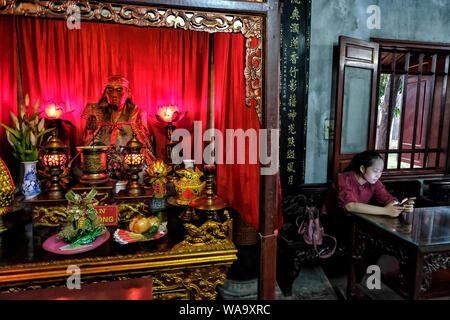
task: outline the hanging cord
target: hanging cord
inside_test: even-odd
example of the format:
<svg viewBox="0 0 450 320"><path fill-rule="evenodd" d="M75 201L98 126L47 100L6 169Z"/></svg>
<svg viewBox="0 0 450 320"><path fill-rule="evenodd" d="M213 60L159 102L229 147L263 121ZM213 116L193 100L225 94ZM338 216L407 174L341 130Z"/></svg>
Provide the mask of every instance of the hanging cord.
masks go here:
<svg viewBox="0 0 450 320"><path fill-rule="evenodd" d="M278 231L276 228L273 233L274 234L264 235L266 236L262 235L259 231L258 234L260 237L260 239L264 239L272 237L277 237L278 235Z"/></svg>

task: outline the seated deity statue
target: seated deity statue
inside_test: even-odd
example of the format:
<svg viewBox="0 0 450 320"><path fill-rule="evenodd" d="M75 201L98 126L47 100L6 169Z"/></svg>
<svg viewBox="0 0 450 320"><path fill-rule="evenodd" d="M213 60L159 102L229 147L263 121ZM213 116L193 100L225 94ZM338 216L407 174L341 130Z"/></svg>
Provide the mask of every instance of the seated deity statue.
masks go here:
<svg viewBox="0 0 450 320"><path fill-rule="evenodd" d="M131 92L128 80L122 76L116 75L109 77L102 96L98 103L88 103L82 114L82 118L86 119L86 123L84 135L84 145L97 145L111 146L107 156L108 172L109 176L114 179L120 180L124 180L123 155L123 148L135 133L138 139L145 147L141 150L145 157L145 164L148 165L155 161L153 142L153 137L143 122L142 117L142 110L132 102Z"/></svg>

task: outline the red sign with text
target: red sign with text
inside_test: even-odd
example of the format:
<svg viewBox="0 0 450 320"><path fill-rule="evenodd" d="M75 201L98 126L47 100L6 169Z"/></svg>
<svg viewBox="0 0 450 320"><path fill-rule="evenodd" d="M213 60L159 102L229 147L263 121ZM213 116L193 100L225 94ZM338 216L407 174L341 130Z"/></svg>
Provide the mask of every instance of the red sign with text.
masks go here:
<svg viewBox="0 0 450 320"><path fill-rule="evenodd" d="M102 206L95 206L95 209L97 214L101 219L101 220L105 226L117 226L118 224L118 206L114 205L104 205Z"/></svg>

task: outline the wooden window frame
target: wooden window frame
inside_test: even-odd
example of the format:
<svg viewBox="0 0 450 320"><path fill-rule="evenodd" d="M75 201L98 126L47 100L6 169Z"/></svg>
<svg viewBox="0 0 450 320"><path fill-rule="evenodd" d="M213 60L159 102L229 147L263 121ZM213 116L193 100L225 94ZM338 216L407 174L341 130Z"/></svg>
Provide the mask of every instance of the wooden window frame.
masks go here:
<svg viewBox="0 0 450 320"><path fill-rule="evenodd" d="M339 60L338 67L335 118L335 134L334 147L329 166L329 177L336 178L338 173L342 172L355 154L341 154L342 119L344 106L345 67L350 66L366 69L373 71L372 78L369 115L369 123L367 135L367 150L375 150L386 156L384 176L392 178L403 177L417 178L424 177L429 178L442 177L450 173L450 132L443 132L443 126L445 110L450 108L450 99L447 94L448 88L448 79L450 59L450 44L419 42L376 38L372 38L368 41L341 36L339 36ZM440 107L441 112L439 133L438 148L429 148L430 137L428 132L425 139L426 143L424 150L418 149L425 154L437 152L436 168L414 168L412 160L409 168L400 168L400 159L401 149L391 149L387 148L380 150L376 149L379 95L379 85L382 68L381 58L384 51L390 51L414 53L422 53L421 60L424 54L430 55L434 54L432 72L422 72L422 68L415 73L409 71L409 65L405 67L404 74L430 75L432 79L432 87L430 103L434 104L435 81L436 75L443 77ZM397 169L387 169L387 155L391 153L398 153ZM436 74L436 60L437 54L445 56L445 68L442 74ZM362 48L361 52L351 56L347 52L352 45ZM400 73L395 67L395 60L393 59L391 69L393 78ZM442 148L441 138L445 134L449 135L446 147ZM390 126L391 120L389 111L386 140L390 138ZM411 153L411 159L414 160L415 142L413 141L411 150L402 153ZM418 98L416 98L414 126L417 125ZM433 110L432 106L429 112L427 131L429 130ZM439 157L446 157L445 166L439 166ZM402 107L406 104L406 94L403 90ZM367 59L367 53L372 49L372 59ZM392 94L389 103L389 109L392 108L393 98ZM404 81L408 82L408 77L404 77ZM403 118L400 125L403 127ZM394 85L392 80L391 89ZM403 111L401 117L405 116ZM413 133L417 131L414 127ZM415 133L412 138L415 140ZM450 118L445 120L450 122Z"/></svg>
<svg viewBox="0 0 450 320"><path fill-rule="evenodd" d="M390 70L391 79L400 74L407 75L413 74L418 76L418 86L423 75L431 76L430 103L430 109L427 115L427 130L424 151L415 148L416 142L417 118L419 99L419 94L416 98L413 134L413 139L411 149L391 149L387 147L384 149L375 149L377 125L375 125L378 120L377 114L378 103L371 106L376 116L372 126L370 136L373 140L373 149L384 155L386 160L388 154L397 153L397 169L387 169L387 159L385 162L385 167L384 176L395 177L413 176L418 177L423 176L428 178L444 176L450 172L450 163L449 159L450 139L448 141L446 149L442 149L441 141L443 134L450 134L443 132L444 118L444 114L446 107L449 103L447 94L450 54L450 44L421 42L375 38L371 38L371 41L379 45L379 51L378 76L376 90L376 94L377 100L379 93L379 84L382 71L385 73L381 61L382 53L387 52L393 52L392 64ZM436 76L443 76L443 84L439 108L441 113L439 126L438 143L441 147L433 148L429 147L430 139L430 133L432 114L435 109L435 82ZM424 164L430 152L436 152L436 166L428 168L413 168L415 154L424 153ZM433 55L432 72L423 72L423 58L425 54ZM419 54L419 64L417 72L409 72L409 63L411 54ZM400 168L400 161L401 151L406 151L402 153L411 153L410 168ZM436 72L436 62L438 54L446 56L444 73L440 73ZM403 52L406 56L404 70L402 71L396 68L396 53ZM408 77L404 77L403 81L402 104L402 110L405 110L407 91L405 87L408 81ZM400 136L399 141L403 143L404 120L405 112L401 112ZM390 134L391 112L388 112L388 121L386 139L388 142ZM444 166L439 166L439 160L443 155L447 158ZM393 95L391 95L389 101L389 109L392 109L393 99ZM393 92L395 82L391 81L391 92Z"/></svg>

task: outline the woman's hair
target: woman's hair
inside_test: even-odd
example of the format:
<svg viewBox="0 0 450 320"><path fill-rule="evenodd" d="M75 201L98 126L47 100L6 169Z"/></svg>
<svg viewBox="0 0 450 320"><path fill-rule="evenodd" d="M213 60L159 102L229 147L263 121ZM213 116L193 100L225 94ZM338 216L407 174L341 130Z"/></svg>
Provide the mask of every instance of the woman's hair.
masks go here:
<svg viewBox="0 0 450 320"><path fill-rule="evenodd" d="M353 171L359 174L361 172L360 168L362 164L365 168L372 166L374 162L378 159L379 159L383 160L382 156L378 153L374 151L365 151L363 152L355 155L352 159L349 165L345 168L344 172Z"/></svg>

